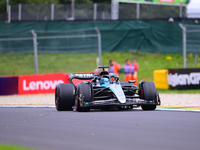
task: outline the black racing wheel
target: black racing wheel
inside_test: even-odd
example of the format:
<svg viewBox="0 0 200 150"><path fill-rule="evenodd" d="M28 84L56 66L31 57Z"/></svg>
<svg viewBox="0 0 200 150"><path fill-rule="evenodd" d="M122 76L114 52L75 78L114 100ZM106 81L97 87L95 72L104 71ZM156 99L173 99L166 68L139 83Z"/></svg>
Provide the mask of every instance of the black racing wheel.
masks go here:
<svg viewBox="0 0 200 150"><path fill-rule="evenodd" d="M73 85L68 83L61 83L56 86L55 93L55 105L57 110L60 111L66 111L73 110L72 107L74 106L75 100L75 89Z"/></svg>
<svg viewBox="0 0 200 150"><path fill-rule="evenodd" d="M149 82L145 82L141 83L141 98L145 100L154 101L155 103L156 99L156 87L154 82L148 81ZM156 109L156 105L152 104L150 105L141 105L142 109L145 110L154 110Z"/></svg>
<svg viewBox="0 0 200 150"><path fill-rule="evenodd" d="M78 99L76 99L75 104L76 111L81 112L86 112L90 111L90 107L81 107L79 99L82 99L84 103L87 102L91 102L91 95L92 97L91 93L91 89L90 85L84 83L80 83L76 86L78 86Z"/></svg>

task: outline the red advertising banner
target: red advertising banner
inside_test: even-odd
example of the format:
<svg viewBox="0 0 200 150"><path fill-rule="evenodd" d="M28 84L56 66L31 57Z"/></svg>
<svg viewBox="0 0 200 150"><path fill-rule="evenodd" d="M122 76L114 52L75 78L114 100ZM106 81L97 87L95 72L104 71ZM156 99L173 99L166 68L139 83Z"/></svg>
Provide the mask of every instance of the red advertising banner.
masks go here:
<svg viewBox="0 0 200 150"><path fill-rule="evenodd" d="M57 84L62 83L68 83L69 76L67 75L69 74L58 73L54 73L56 74L52 74L34 75L29 75L19 76L18 79L18 93L21 94L31 94L48 93L53 93L55 92L55 88Z"/></svg>
<svg viewBox="0 0 200 150"><path fill-rule="evenodd" d="M174 3L174 0L159 0L159 2L165 2Z"/></svg>
<svg viewBox="0 0 200 150"><path fill-rule="evenodd" d="M186 4L190 1L186 0L116 0L119 2L124 2L122 3L131 2L136 3L137 2L141 2L145 4L145 2L149 2L162 3L169 3L178 4L183 3L181 4Z"/></svg>
<svg viewBox="0 0 200 150"><path fill-rule="evenodd" d="M183 4L187 4L188 1L186 0L153 0L153 2L158 3L167 3L178 4L182 3Z"/></svg>

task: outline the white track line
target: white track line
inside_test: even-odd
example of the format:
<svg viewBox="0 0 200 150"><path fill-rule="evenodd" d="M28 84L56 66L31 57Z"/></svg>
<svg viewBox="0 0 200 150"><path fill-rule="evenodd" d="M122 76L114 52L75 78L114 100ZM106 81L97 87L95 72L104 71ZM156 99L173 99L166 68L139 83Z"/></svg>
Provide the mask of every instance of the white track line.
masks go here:
<svg viewBox="0 0 200 150"><path fill-rule="evenodd" d="M6 105L8 106L4 105L0 105L0 108L55 108L55 106L35 106L29 105L25 106L15 105ZM200 110L196 109L180 109L166 108L156 108L156 110L163 111L161 110L168 111L182 111L187 112L185 111L190 112L200 112ZM140 108L132 108L135 110L143 110Z"/></svg>

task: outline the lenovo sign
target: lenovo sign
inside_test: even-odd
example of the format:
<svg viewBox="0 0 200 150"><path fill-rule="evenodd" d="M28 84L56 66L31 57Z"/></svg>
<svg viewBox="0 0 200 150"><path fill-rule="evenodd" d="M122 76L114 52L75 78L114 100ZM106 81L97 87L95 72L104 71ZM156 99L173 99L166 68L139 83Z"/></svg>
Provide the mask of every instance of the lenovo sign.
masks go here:
<svg viewBox="0 0 200 150"><path fill-rule="evenodd" d="M57 74L53 74L35 75L31 75L19 76L19 82L18 86L19 94L30 94L47 93L54 93L56 85L60 83L68 83L68 80L69 78L67 74L59 73L55 73Z"/></svg>
<svg viewBox="0 0 200 150"><path fill-rule="evenodd" d="M64 81L62 80L53 80L55 81L49 80L45 80L44 82L42 81L32 81L28 84L27 85L26 80L23 80L23 89L24 91L35 90L44 90L55 89L56 85L60 83L64 83Z"/></svg>

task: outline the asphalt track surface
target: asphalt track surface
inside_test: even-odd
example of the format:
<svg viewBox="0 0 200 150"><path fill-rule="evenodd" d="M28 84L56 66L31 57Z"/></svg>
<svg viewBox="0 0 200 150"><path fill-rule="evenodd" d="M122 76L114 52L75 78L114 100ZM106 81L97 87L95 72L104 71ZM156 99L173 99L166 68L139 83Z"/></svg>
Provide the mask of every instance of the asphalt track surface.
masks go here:
<svg viewBox="0 0 200 150"><path fill-rule="evenodd" d="M196 150L200 148L200 112L188 112L158 110L152 111L143 111L139 109L135 109L126 111L104 111L96 110L85 113L81 113L72 111L65 111L59 112L54 109L56 108L25 108L22 107L18 108L0 108L0 143L11 144L15 144L41 150L118 150L192 150Z"/></svg>

